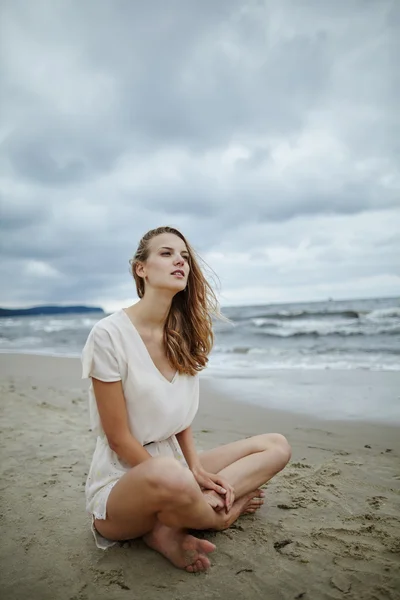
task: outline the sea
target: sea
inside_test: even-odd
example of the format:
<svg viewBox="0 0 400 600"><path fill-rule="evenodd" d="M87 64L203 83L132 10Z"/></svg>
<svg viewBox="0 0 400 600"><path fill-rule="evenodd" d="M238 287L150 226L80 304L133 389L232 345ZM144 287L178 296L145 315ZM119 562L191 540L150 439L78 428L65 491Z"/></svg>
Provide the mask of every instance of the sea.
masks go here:
<svg viewBox="0 0 400 600"><path fill-rule="evenodd" d="M231 307L221 309L227 321L215 320L214 325L215 341L207 368L201 373L201 377L212 377L214 388L228 395L231 399L324 419L349 419L400 424L400 390L398 374L400 370L400 297L362 300L317 302ZM0 318L0 352L13 353L27 353L71 357L79 357L90 330L106 314L97 313L50 316L32 316ZM366 378L353 378L351 372L359 369L387 373L384 378L373 372ZM316 377L315 371L331 370L329 377ZM334 373L342 370L339 378Z"/></svg>
<svg viewBox="0 0 400 600"><path fill-rule="evenodd" d="M222 308L223 314L230 322L215 320L214 325L215 340L207 371L217 376L243 375L258 376L272 369L341 369L400 370L400 298L382 298L344 301L333 301L230 307ZM89 332L98 320L107 315L101 313L66 315L9 317L0 319L0 352L10 352L79 357Z"/></svg>

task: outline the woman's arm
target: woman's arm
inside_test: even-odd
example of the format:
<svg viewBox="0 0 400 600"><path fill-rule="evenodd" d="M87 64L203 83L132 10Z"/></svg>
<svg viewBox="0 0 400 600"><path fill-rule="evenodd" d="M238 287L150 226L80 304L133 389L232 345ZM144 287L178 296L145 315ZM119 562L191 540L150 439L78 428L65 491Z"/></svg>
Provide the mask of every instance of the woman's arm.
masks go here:
<svg viewBox="0 0 400 600"><path fill-rule="evenodd" d="M133 467L152 457L131 433L129 426L125 400L121 381L108 383L92 378L94 392L102 426L106 436L110 448L123 460Z"/></svg>
<svg viewBox="0 0 400 600"><path fill-rule="evenodd" d="M234 501L234 491L227 481L222 478L218 475L209 473L203 468L195 447L192 429L189 425L189 427L176 435L177 439L188 465L200 487L204 489L213 490L224 497L227 511L229 511Z"/></svg>
<svg viewBox="0 0 400 600"><path fill-rule="evenodd" d="M189 427L175 435L180 446L185 458L188 465L191 471L195 470L197 468L201 468L201 464L195 447L192 429L190 425Z"/></svg>

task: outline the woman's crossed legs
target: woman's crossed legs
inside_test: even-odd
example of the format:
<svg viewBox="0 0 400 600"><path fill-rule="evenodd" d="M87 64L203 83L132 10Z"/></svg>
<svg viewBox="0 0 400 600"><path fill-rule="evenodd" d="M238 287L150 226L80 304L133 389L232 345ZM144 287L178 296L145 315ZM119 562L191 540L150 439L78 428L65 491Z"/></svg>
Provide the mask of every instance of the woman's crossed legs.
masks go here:
<svg viewBox="0 0 400 600"><path fill-rule="evenodd" d="M220 530L228 528L243 512L252 512L262 504L259 488L285 467L291 456L290 447L286 439L279 434L263 434L228 444L198 455L204 469L212 473L218 473L228 481L235 491L235 501L229 513L213 510L190 471L182 466L173 458L161 457L148 460L133 468L119 480L112 490L107 502L107 520L95 520L95 526L101 535L112 540L132 539L143 536L145 542L168 558L175 566L194 572L207 569L211 564L207 556L216 547L206 540L201 540L186 533L185 529L209 529Z"/></svg>

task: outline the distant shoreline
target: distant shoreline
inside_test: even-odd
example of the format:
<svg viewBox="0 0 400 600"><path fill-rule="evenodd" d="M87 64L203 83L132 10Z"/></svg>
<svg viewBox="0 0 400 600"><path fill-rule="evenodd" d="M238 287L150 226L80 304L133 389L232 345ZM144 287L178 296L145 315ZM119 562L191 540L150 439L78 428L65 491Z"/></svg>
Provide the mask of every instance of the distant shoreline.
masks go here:
<svg viewBox="0 0 400 600"><path fill-rule="evenodd" d="M16 308L6 309L8 308L0 308L0 318L4 317L25 316L42 316L55 315L76 314L97 313L106 314L102 307L82 306L64 306L50 305L48 306L38 306L20 309Z"/></svg>

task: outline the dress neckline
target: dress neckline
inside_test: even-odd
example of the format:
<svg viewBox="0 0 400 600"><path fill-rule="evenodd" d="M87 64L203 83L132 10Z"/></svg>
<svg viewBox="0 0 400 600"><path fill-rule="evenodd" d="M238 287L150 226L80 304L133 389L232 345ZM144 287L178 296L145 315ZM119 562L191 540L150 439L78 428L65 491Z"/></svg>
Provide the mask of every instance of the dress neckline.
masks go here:
<svg viewBox="0 0 400 600"><path fill-rule="evenodd" d="M146 355L147 355L148 359L158 375L163 381L170 385L174 384L179 374L178 369L175 373L171 381L169 380L163 375L154 362L146 345L142 337L130 318L124 309L119 310L126 318L129 322L133 331L139 339L144 349Z"/></svg>

